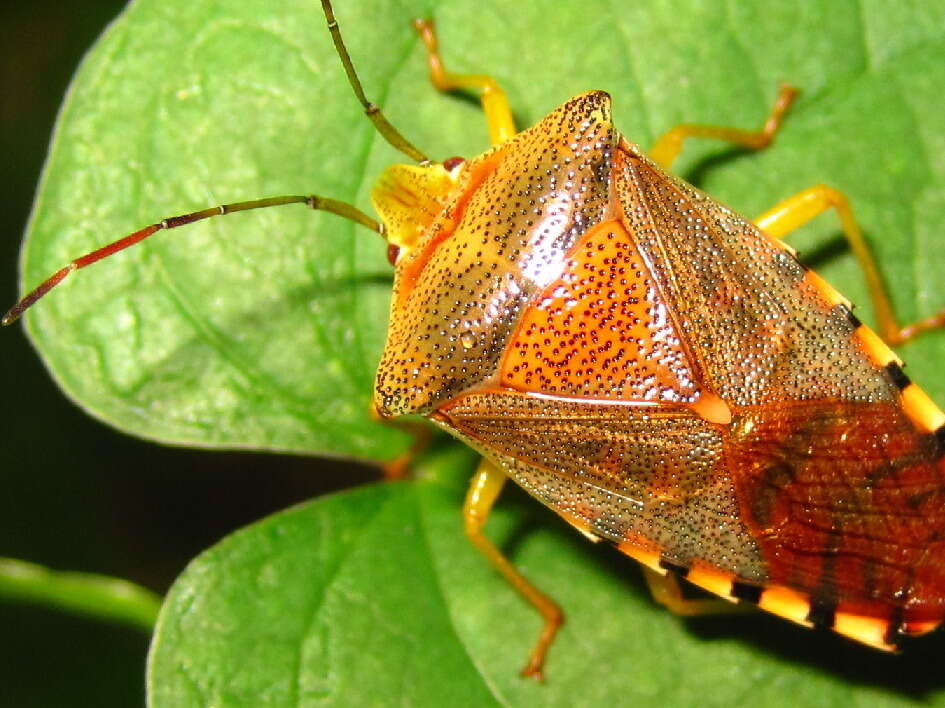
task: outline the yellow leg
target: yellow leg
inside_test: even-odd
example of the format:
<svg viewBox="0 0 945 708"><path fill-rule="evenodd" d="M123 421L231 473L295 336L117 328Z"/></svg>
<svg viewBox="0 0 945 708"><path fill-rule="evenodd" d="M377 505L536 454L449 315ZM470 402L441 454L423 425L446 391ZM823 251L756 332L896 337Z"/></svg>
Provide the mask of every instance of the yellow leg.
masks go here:
<svg viewBox="0 0 945 708"><path fill-rule="evenodd" d="M428 424L412 420L398 420L384 417L379 414L377 408L372 404L369 409L369 414L372 420L378 423L402 430L413 438L412 442L406 451L392 460L379 464L384 481L397 481L407 477L414 460L427 448L432 439L432 430Z"/></svg>
<svg viewBox="0 0 945 708"><path fill-rule="evenodd" d="M644 577L654 601L664 606L674 613L683 616L693 616L721 614L744 611L745 607L719 598L705 598L697 599L685 597L680 586L678 577L672 572L661 574L651 568L643 566Z"/></svg>
<svg viewBox="0 0 945 708"><path fill-rule="evenodd" d="M857 223L848 200L842 192L822 184L803 191L781 203L755 220L756 225L771 236L781 238L830 208L835 208L839 216L843 232L864 274L874 308L880 336L890 345L898 345L925 331L945 326L945 310L927 318L903 327L897 321L884 283L872 253Z"/></svg>
<svg viewBox="0 0 945 708"><path fill-rule="evenodd" d="M416 20L414 24L427 48L431 82L439 90L444 92L459 89L470 89L479 91L482 105L485 114L491 141L493 145L504 142L516 134L513 116L505 93L490 75L455 74L445 70L438 48L437 38L432 20Z"/></svg>
<svg viewBox="0 0 945 708"><path fill-rule="evenodd" d="M428 447L432 439L432 432L429 425L424 423L409 421L399 422L384 421L385 423L399 428L411 435L414 440L406 451L392 460L381 464L382 477L387 481L397 481L407 477L414 460Z"/></svg>
<svg viewBox="0 0 945 708"><path fill-rule="evenodd" d="M664 168L669 168L681 152L685 140L694 137L718 139L736 144L749 149L761 149L768 146L780 127L783 117L797 94L797 89L787 85L782 85L768 119L760 131L747 131L733 128L695 124L682 124L675 127L659 138L648 152L651 158Z"/></svg>
<svg viewBox="0 0 945 708"><path fill-rule="evenodd" d="M491 463L483 458L472 480L463 508L466 535L491 564L544 618L545 626L522 672L523 676L541 679L545 655L564 619L562 611L555 602L539 590L524 576L514 566L484 534L482 529L506 479L505 474Z"/></svg>

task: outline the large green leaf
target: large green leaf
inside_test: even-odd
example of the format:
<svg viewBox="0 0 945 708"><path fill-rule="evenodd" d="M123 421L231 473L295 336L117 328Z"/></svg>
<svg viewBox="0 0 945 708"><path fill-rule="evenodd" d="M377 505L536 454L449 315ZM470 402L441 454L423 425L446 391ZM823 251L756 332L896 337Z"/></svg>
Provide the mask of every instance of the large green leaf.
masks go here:
<svg viewBox="0 0 945 708"><path fill-rule="evenodd" d="M936 639L919 644L902 662L768 619L686 624L652 608L637 583L610 569L606 552L587 548L521 499L489 527L515 560L565 604L571 621L549 664L549 685L532 687L514 676L539 623L464 544L456 515L462 491L451 475L336 497L266 520L201 557L172 593L155 646L150 680L155 704L264 704L443 701L462 691L470 703L489 693L500 703L614 701L669 704L756 702L891 703L940 694ZM804 90L775 146L760 155L736 155L719 144L689 145L680 172L749 215L813 183L824 182L847 191L877 253L903 319L930 314L945 304L945 261L935 241L945 229L945 93L945 6L874 2L740 3L658 2L507 3L494 0L392 3L375 0L336 8L368 92L421 148L437 158L482 151L486 135L476 104L438 95L427 85L421 49L407 22L413 15L434 14L451 69L491 72L506 88L522 124L531 123L569 96L592 87L612 92L618 128L643 145L680 120L755 126L766 113L778 82L786 79ZM336 218L287 208L220 219L169 234L74 277L28 317L29 331L58 382L90 412L126 430L160 440L210 446L244 446L384 458L403 450L405 438L367 419L372 371L383 341L388 284L383 244ZM213 2L141 1L134 4L89 56L63 111L24 253L23 278L31 286L68 259L148 222L209 204L271 194L315 191L368 207L369 182L398 155L375 136L350 95L314 0ZM820 248L838 235L828 215L796 236L819 270L856 301L867 302L859 272L842 249ZM938 376L945 338L932 334L905 349L912 376L945 401L945 380ZM529 518L551 528L524 533Z"/></svg>
<svg viewBox="0 0 945 708"><path fill-rule="evenodd" d="M636 570L611 548L591 545L519 492L490 517L489 535L512 553L519 566L566 607L568 620L550 653L545 684L519 678L518 673L541 627L539 618L465 541L458 512L471 455L455 448L420 467L418 482L374 486L324 499L280 513L235 534L193 561L167 597L150 655L149 692L153 708L188 706L577 705L679 706L881 706L908 705L913 697L945 705L945 688L940 665L945 642L938 637L902 659L857 646L832 635L818 635L762 614L686 621L654 607Z"/></svg>
<svg viewBox="0 0 945 708"><path fill-rule="evenodd" d="M435 4L364 2L338 10L365 84L395 122L431 155L474 154L486 147L483 122L474 104L437 95L426 82L422 51L406 20L432 10L440 25L446 54L455 70L490 70L505 86L523 124L532 122L569 96L591 87L612 91L619 128L643 144L683 119L755 126L765 114L780 80L790 80L804 92L774 150L696 170L703 186L750 214L820 180L848 191L876 247L903 316L929 314L943 303L936 286L945 279L945 262L928 258L945 223L941 117L942 19L929 10L830 2L773 8L763 2L720 6L665 2L623 8L605 2L545 5L458 1ZM29 331L61 386L93 414L135 434L172 442L391 457L403 447L403 435L371 424L367 416L372 373L384 337L389 273L378 239L335 217L284 208L228 217L167 234L72 278L28 317ZM24 280L31 286L72 257L161 217L224 201L281 193L317 191L369 208L368 190L381 168L400 157L376 136L352 99L314 0L215 2L135 2L87 59L60 118L23 260ZM942 342L930 338L910 349L913 371L935 391L945 391L933 377ZM867 299L852 259L835 259L819 265L857 301ZM689 150L686 164L726 148L704 144ZM836 232L835 222L826 217L811 232L819 237Z"/></svg>

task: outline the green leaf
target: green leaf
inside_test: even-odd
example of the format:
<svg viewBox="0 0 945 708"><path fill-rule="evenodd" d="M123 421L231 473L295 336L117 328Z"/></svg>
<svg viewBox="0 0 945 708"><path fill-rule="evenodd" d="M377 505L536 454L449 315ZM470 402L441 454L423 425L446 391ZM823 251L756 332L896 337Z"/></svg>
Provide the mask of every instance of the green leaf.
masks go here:
<svg viewBox="0 0 945 708"><path fill-rule="evenodd" d="M824 181L848 192L876 249L904 319L930 314L941 306L945 263L928 258L945 223L943 136L934 117L941 116L942 17L927 9L833 3L772 8L762 1L719 6L666 2L626 8L604 2L546 7L457 0L432 4L370 2L337 10L369 95L384 105L391 120L431 156L472 155L486 148L484 123L474 103L437 95L426 81L423 54L407 20L433 10L452 69L490 71L505 86L522 124L532 123L567 97L592 87L613 93L617 125L630 138L646 144L678 121L701 121L754 127L766 115L779 81L788 80L804 90L773 150L707 165L703 158L732 152L719 144L691 145L681 171L745 213L754 214L806 186ZM390 273L378 238L336 217L285 207L213 220L165 234L72 278L28 316L30 333L61 387L94 415L132 433L163 441L207 446L250 447L389 458L404 450L405 436L368 420L372 376L385 334ZM31 286L75 256L165 216L223 202L281 193L320 192L368 209L371 181L399 155L376 136L350 93L316 2L205 2L135 2L87 58L60 118L23 258L24 282ZM908 348L915 377L939 393L945 389L933 376L943 341L932 336ZM833 258L816 264L857 302L868 298L852 258ZM837 232L834 217L826 216L797 239L802 246Z"/></svg>
<svg viewBox="0 0 945 708"><path fill-rule="evenodd" d="M273 517L229 539L195 563L171 594L155 644L150 677L153 705L356 703L601 703L730 705L734 702L896 705L920 698L945 703L936 652L942 640L925 640L900 661L765 617L687 623L652 607L632 570L614 570L607 549L589 549L549 515L516 497L488 527L515 561L564 605L570 620L548 663L549 684L535 687L514 675L539 627L537 619L465 544L458 519L462 484L442 471L458 461L438 459L431 479L337 496ZM521 125L530 124L571 95L596 87L613 93L617 128L643 145L681 121L756 126L766 114L780 80L804 90L774 147L748 156L711 142L688 146L679 172L749 216L814 183L825 182L848 193L879 259L903 322L932 314L945 304L945 264L938 241L945 230L945 39L945 7L939 3L827 2L506 3L493 0L394 3L370 0L336 8L368 94L419 148L437 158L482 152L486 134L476 103L438 95L427 85L422 51L407 20L433 13L451 70L491 72L507 90ZM389 285L383 243L337 218L288 207L218 219L164 235L73 277L28 316L29 332L64 391L95 415L136 435L183 444L304 451L387 459L404 450L405 436L368 420L372 373L383 343ZM71 258L159 218L217 203L273 194L317 192L369 208L370 181L399 156L375 135L351 96L315 2L139 0L131 6L85 61L61 116L23 255L24 280L30 287ZM861 275L841 245L832 214L791 236L822 274L871 314ZM945 400L945 381L939 375L945 337L934 333L903 348L912 374L937 400Z"/></svg>
<svg viewBox="0 0 945 708"><path fill-rule="evenodd" d="M488 535L511 553L519 567L563 605L568 619L549 655L545 684L517 676L541 627L540 619L466 542L458 512L471 464L471 453L453 448L421 466L415 482L377 485L329 497L274 515L233 535L195 560L174 585L162 610L150 657L148 689L152 706L453 705L610 705L659 706L909 705L908 693L945 703L940 671L941 637L904 659L885 655L832 636L807 631L761 613L687 621L655 608L636 569L607 545L593 546L520 493L511 495L489 519Z"/></svg>

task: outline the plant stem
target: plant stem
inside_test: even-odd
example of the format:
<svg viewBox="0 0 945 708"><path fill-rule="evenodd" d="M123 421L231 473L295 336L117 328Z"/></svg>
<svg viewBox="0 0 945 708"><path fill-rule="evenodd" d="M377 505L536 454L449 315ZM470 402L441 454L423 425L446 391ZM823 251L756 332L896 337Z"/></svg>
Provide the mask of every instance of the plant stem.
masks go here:
<svg viewBox="0 0 945 708"><path fill-rule="evenodd" d="M36 564L9 558L0 558L0 598L57 607L75 613L130 625L148 631L152 631L162 601L159 596L143 587L119 578L87 573L54 571Z"/></svg>

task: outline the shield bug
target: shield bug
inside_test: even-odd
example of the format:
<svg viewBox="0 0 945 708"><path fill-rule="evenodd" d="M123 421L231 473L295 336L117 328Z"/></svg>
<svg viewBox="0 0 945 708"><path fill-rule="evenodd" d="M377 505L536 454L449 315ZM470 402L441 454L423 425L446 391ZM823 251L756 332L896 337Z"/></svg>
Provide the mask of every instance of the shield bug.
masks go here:
<svg viewBox="0 0 945 708"><path fill-rule="evenodd" d="M798 261L778 238L829 206L839 208L846 233L864 264L870 262L843 196L826 188L807 191L763 216L756 226L665 172L685 137L713 137L756 148L770 139L791 92L783 92L768 129L754 133L687 125L658 141L650 156L614 131L606 93L581 93L528 130L515 134L507 104L490 80L444 74L432 63L439 88L480 88L496 148L476 158L429 164L385 125L378 130L420 164L390 168L374 192L396 273L391 326L376 383L375 404L384 417L418 412L471 444L490 460L475 479L466 506L467 531L484 553L546 617L547 628L525 671L536 676L560 614L486 539L480 528L507 474L585 533L609 540L648 567L666 602L685 608L657 577L681 575L727 599L746 601L804 624L824 626L886 649L902 634L920 634L940 623L943 592L934 552L940 521L941 414L904 375L894 354L851 314L848 303ZM238 204L238 210L296 202L324 208L378 230L373 219L337 202L300 195ZM896 326L873 267L865 266L882 329L888 340L913 334ZM122 246L163 229L228 212L223 208L176 217L134 233ZM79 268L117 249L108 247L75 263ZM429 26L420 26L428 45L435 42ZM72 271L54 275L49 288Z"/></svg>

